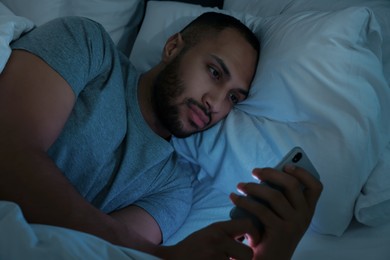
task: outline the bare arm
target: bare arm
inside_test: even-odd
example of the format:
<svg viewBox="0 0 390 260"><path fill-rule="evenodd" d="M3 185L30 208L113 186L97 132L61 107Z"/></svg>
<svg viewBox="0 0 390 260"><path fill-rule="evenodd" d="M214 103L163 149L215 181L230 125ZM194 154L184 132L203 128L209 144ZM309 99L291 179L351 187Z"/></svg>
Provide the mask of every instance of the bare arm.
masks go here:
<svg viewBox="0 0 390 260"><path fill-rule="evenodd" d="M19 204L27 220L32 223L42 223L70 228L96 235L116 244L142 249L145 242L142 237L135 236L132 232L141 233L144 224L140 223L134 227L125 224L112 217L101 212L86 201L72 186L46 153L60 133L75 103L75 96L72 90L65 80L42 60L36 56L24 51L14 51L11 56L7 65L0 78L0 199L13 201ZM137 212L128 211L120 214L122 219L126 219L126 215L140 217ZM153 229L158 229L153 232L159 234L159 226L154 222ZM146 215L145 220L152 217L145 212L141 213ZM161 235L154 240L161 239Z"/></svg>
<svg viewBox="0 0 390 260"><path fill-rule="evenodd" d="M137 206L130 205L130 206L115 212L111 213L110 216L125 224L128 229L135 233L139 235L139 237L143 237L147 240L152 244L157 245L162 242L162 238L161 231L157 223L152 216L143 209ZM147 234L147 236L144 235Z"/></svg>

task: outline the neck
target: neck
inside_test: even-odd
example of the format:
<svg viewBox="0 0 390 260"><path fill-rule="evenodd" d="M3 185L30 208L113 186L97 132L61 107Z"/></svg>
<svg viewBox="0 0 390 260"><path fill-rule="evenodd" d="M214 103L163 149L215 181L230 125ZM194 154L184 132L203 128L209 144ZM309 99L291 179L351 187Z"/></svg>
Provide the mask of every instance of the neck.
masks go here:
<svg viewBox="0 0 390 260"><path fill-rule="evenodd" d="M152 92L154 81L158 74L161 70L162 65L160 64L145 73L140 77L138 89L138 98L141 112L145 120L149 126L156 134L165 139L169 141L171 134L161 123L158 119L154 111L154 108L152 102Z"/></svg>

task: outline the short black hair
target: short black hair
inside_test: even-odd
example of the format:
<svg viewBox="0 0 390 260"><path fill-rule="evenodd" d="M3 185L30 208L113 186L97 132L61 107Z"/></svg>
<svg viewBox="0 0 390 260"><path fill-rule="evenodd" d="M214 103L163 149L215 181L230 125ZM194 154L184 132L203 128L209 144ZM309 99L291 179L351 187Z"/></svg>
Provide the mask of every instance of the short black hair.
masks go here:
<svg viewBox="0 0 390 260"><path fill-rule="evenodd" d="M215 12L207 12L202 14L196 18L180 31L184 40L186 44L190 45L186 47L191 47L200 41L200 40L212 35L216 34L225 29L229 28L236 29L248 42L259 54L260 48L260 42L256 36L248 27L235 17L221 13Z"/></svg>

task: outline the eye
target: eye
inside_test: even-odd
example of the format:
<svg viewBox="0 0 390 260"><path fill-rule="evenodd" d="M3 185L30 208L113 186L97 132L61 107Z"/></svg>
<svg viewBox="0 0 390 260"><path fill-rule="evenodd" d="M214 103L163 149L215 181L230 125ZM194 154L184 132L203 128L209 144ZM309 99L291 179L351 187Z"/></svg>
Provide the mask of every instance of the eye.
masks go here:
<svg viewBox="0 0 390 260"><path fill-rule="evenodd" d="M230 100L234 105L240 102L240 100L238 96L239 95L234 94L236 93L231 92L230 94L229 92L229 98Z"/></svg>
<svg viewBox="0 0 390 260"><path fill-rule="evenodd" d="M212 77L218 80L221 78L221 75L218 70L217 70L211 66L208 66L209 71Z"/></svg>

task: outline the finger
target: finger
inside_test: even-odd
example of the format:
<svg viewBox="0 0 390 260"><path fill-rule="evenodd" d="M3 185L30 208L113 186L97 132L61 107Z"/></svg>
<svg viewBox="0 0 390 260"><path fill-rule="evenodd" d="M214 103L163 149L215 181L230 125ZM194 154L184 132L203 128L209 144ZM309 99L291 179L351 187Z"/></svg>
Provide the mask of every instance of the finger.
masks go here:
<svg viewBox="0 0 390 260"><path fill-rule="evenodd" d="M211 225L213 228L217 229L215 233L220 233L218 232L222 230L223 238L224 239L218 238L220 250L221 252L225 252L226 255L232 258L239 259L252 259L253 253L252 249L249 246L242 243L237 239L245 236L250 236L251 238L258 239L259 235L257 231L251 221L247 219L237 219L235 220L231 220L219 222L215 223Z"/></svg>
<svg viewBox="0 0 390 260"><path fill-rule="evenodd" d="M266 227L277 226L281 221L279 216L267 206L265 204L257 202L244 196L240 196L236 194L232 193L230 197L232 201L236 206L244 209L248 211L252 214ZM262 230L255 229L258 231L257 236L252 236L252 234L249 234L255 243L261 240L260 238ZM248 216L248 220L250 219Z"/></svg>
<svg viewBox="0 0 390 260"><path fill-rule="evenodd" d="M287 174L292 176L296 178L300 182L304 185L305 189L304 187L303 193L310 208L314 210L315 207L323 189L322 183L313 176L307 171L303 168L290 165L287 165L284 170Z"/></svg>
<svg viewBox="0 0 390 260"><path fill-rule="evenodd" d="M253 250L247 245L238 241L231 239L226 243L226 253L229 258L238 259L252 259L253 257Z"/></svg>
<svg viewBox="0 0 390 260"><path fill-rule="evenodd" d="M282 191L292 208L297 209L302 209L303 207L307 207L306 199L302 191L302 185L297 178L287 174L278 171L272 168L266 168L262 169L253 169L253 175L265 182L272 184L271 188L272 187L277 186L279 191Z"/></svg>
<svg viewBox="0 0 390 260"><path fill-rule="evenodd" d="M284 193L279 190L270 187L266 185L257 184L253 183L239 183L237 187L242 192L251 196L254 199L248 202L251 204L254 203L261 203L268 207L278 216L283 219L286 219L293 214L294 209L288 200L285 196ZM253 205L251 208L255 208ZM303 194L302 197L304 199Z"/></svg>
<svg viewBox="0 0 390 260"><path fill-rule="evenodd" d="M239 241L239 239L248 235L250 236L257 241L258 240L260 236L259 232L252 222L248 219L235 219L231 220L219 222L218 222L221 226L221 227L228 236L234 238ZM233 194L233 196L237 196L239 195Z"/></svg>

